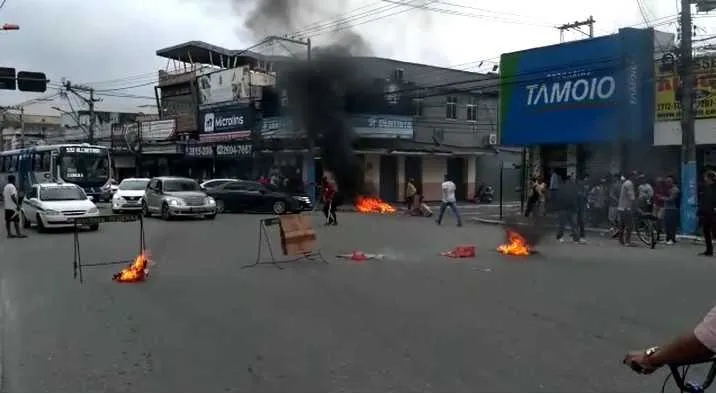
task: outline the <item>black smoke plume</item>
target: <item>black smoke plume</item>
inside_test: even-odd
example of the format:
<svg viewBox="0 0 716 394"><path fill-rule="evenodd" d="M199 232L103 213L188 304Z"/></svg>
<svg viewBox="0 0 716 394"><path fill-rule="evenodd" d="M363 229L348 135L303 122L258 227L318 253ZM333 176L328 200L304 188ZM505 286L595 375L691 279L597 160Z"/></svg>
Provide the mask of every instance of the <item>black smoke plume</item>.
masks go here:
<svg viewBox="0 0 716 394"><path fill-rule="evenodd" d="M351 28L350 23L349 1L342 0L230 0L233 8L238 16L243 19L243 27L251 33L254 40L258 41L269 35L275 35L279 36L296 33L300 36L310 37L314 34L319 34L331 44L329 47L314 47L316 53L329 52L336 52L345 53L355 56L369 56L373 54L371 46L361 35Z"/></svg>
<svg viewBox="0 0 716 394"><path fill-rule="evenodd" d="M357 71L348 57L335 55L324 55L309 62L297 62L286 72L284 80L288 95L290 110L295 120L305 132L307 137L320 151L324 168L332 173L342 198L348 200L365 193L363 167L362 160L355 155L353 148L355 133L346 121L345 110L345 102L347 93L355 91L360 83Z"/></svg>

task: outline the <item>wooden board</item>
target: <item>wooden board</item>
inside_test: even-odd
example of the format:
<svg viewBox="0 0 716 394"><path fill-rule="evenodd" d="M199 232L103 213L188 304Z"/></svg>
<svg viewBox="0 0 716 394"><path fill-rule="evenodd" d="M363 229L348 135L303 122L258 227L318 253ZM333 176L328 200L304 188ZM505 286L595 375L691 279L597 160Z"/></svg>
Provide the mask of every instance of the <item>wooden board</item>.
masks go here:
<svg viewBox="0 0 716 394"><path fill-rule="evenodd" d="M281 244L284 255L293 255L291 256L304 255L313 252L316 246L316 234L313 228L311 217L300 214L292 214L290 215L284 215L279 217L280 227Z"/></svg>

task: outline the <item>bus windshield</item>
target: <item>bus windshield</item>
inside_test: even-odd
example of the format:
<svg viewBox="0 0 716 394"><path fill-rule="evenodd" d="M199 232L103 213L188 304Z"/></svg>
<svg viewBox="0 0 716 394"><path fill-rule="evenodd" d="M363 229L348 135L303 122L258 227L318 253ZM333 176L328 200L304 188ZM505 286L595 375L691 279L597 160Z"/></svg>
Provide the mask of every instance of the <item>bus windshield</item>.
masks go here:
<svg viewBox="0 0 716 394"><path fill-rule="evenodd" d="M70 151L68 148L60 153L60 165L61 177L67 181L75 183L85 181L83 182L104 183L110 177L110 163L108 154L106 150L97 148L89 149L79 152Z"/></svg>

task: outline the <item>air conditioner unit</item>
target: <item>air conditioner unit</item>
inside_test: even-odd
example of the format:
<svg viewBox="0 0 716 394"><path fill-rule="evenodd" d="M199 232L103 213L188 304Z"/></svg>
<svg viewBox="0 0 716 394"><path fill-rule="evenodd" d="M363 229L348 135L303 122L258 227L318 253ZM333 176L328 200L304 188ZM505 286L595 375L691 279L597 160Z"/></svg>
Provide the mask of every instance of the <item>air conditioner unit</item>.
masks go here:
<svg viewBox="0 0 716 394"><path fill-rule="evenodd" d="M497 135L498 134L492 133L488 135L488 144L491 145L496 145L498 144L498 140Z"/></svg>

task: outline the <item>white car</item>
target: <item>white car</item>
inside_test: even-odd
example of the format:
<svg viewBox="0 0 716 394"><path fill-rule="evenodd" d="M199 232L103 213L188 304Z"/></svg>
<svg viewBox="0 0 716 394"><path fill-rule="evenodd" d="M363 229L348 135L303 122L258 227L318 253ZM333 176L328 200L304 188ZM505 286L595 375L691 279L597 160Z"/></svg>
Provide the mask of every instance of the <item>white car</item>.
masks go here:
<svg viewBox="0 0 716 394"><path fill-rule="evenodd" d="M28 228L32 225L36 225L39 232L49 228L72 227L74 218L99 216L99 210L93 202L91 197L87 196L82 188L74 184L68 183L44 183L34 185L22 201L21 211L24 225ZM88 227L93 231L98 230L100 224L95 224Z"/></svg>
<svg viewBox="0 0 716 394"><path fill-rule="evenodd" d="M122 180L112 198L112 213L119 213L123 211L142 211L142 202L145 194L145 190L150 179L146 178L129 178Z"/></svg>

